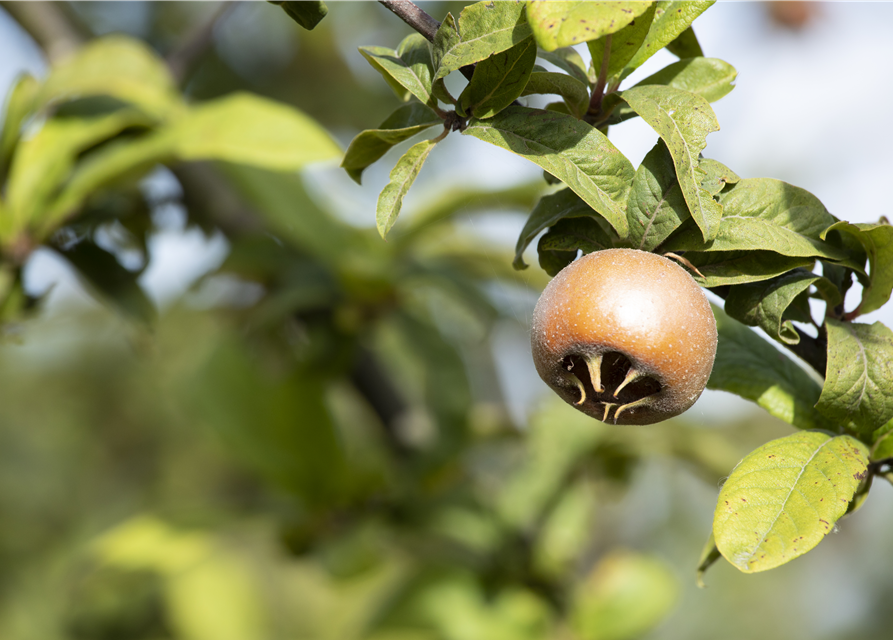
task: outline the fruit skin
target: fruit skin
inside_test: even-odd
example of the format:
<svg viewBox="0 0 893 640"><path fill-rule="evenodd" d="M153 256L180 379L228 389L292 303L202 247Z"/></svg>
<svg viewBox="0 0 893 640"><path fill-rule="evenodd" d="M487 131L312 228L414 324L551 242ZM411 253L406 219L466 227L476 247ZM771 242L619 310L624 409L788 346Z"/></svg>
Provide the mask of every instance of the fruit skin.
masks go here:
<svg viewBox="0 0 893 640"><path fill-rule="evenodd" d="M539 375L562 399L594 418L616 424L652 424L686 411L702 393L712 370L717 344L716 322L709 303L700 287L683 268L663 256L632 249L609 249L585 255L561 270L546 287L534 310L531 334L533 358Z"/></svg>

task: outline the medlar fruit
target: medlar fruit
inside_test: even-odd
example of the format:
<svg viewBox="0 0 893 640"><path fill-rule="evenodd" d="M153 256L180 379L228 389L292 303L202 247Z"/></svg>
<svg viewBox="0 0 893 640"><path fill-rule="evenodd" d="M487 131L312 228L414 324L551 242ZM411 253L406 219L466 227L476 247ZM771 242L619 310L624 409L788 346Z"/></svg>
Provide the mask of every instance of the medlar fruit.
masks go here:
<svg viewBox="0 0 893 640"><path fill-rule="evenodd" d="M686 411L701 396L711 372L717 347L717 329L712 309L702 290L681 266L657 254L631 249L609 249L585 255L568 265L547 285L535 308L532 326L532 352L538 374L561 398L593 418L616 424L652 424Z"/></svg>

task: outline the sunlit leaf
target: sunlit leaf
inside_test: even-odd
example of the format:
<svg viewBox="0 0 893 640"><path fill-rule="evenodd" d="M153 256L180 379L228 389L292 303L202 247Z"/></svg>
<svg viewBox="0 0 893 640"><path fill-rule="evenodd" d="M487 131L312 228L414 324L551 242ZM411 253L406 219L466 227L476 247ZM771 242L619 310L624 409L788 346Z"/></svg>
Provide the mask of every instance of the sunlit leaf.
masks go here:
<svg viewBox="0 0 893 640"><path fill-rule="evenodd" d="M640 1L601 2L540 0L534 0L527 3L527 17L539 46L548 52L558 48L583 43L620 30L648 9L651 3Z"/></svg>
<svg viewBox="0 0 893 640"><path fill-rule="evenodd" d="M0 137L0 180L4 177L11 157L15 147L19 140L22 127L28 116L36 106L37 97L40 85L33 76L26 74L18 78L7 94Z"/></svg>
<svg viewBox="0 0 893 640"><path fill-rule="evenodd" d="M311 163L337 158L341 156L341 149L328 133L315 121L295 108L247 93L236 93L195 107L186 115L164 130L162 134L174 140L174 150L179 158L185 160L214 159L284 171L298 170Z"/></svg>
<svg viewBox="0 0 893 640"><path fill-rule="evenodd" d="M40 102L46 103L98 95L110 96L132 104L152 116L162 118L182 110L182 100L165 62L153 51L140 41L121 35L110 35L91 41L68 58L53 67L40 93Z"/></svg>
<svg viewBox="0 0 893 640"><path fill-rule="evenodd" d="M702 181L701 186L713 196L719 194L727 185L734 184L740 181L739 176L721 163L715 160L707 158L701 158L699 162L699 167L704 171L705 175Z"/></svg>
<svg viewBox="0 0 893 640"><path fill-rule="evenodd" d="M659 85L663 84L698 95L710 102L715 102L729 93L734 87L733 83L737 77L737 70L731 65L717 58L694 57L680 60L667 66L636 84L635 86Z"/></svg>
<svg viewBox="0 0 893 640"><path fill-rule="evenodd" d="M559 178L611 224L621 237L627 235L628 227L622 205L628 193L634 172L631 164L602 133L576 118L548 111L514 106L485 121L471 120L464 133L522 156Z"/></svg>
<svg viewBox="0 0 893 640"><path fill-rule="evenodd" d="M863 314L877 310L887 303L893 290L893 226L887 223L870 224L839 222L834 224L822 233L821 237L825 239L828 233L836 231L854 237L862 246L867 254L869 266L869 281L863 288L859 312Z"/></svg>
<svg viewBox="0 0 893 640"><path fill-rule="evenodd" d="M718 499L713 528L717 546L725 558L740 570L747 573L765 571L786 563L814 548L845 513L860 483L867 475L868 452L863 444L849 436L832 436L824 432L809 431L798 433L767 443L744 458L724 484Z"/></svg>
<svg viewBox="0 0 893 640"><path fill-rule="evenodd" d="M893 378L893 332L878 321L870 325L844 322L828 319L826 325L828 340L828 361L824 387L816 408L830 419L843 423L853 421L862 433L870 434L893 417L893 387L890 383Z"/></svg>
<svg viewBox="0 0 893 640"><path fill-rule="evenodd" d="M432 73L432 60L428 42L420 34L413 34L403 40L396 51L385 47L360 47L359 51L374 68L379 71L398 96L406 102L412 94L424 103L434 106L437 100L433 98Z"/></svg>
<svg viewBox="0 0 893 640"><path fill-rule="evenodd" d="M428 155L436 143L436 140L425 140L414 145L400 158L390 174L390 181L384 188L379 197L376 212L376 224L381 236L385 238L396 220L402 207L403 199L415 180Z"/></svg>
<svg viewBox="0 0 893 640"><path fill-rule="evenodd" d="M481 120L491 117L505 108L521 96L528 83L536 58L536 46L532 39L528 39L502 52L493 55L477 63L472 79L459 98L459 107L468 115Z"/></svg>
<svg viewBox="0 0 893 640"><path fill-rule="evenodd" d="M815 196L804 190L780 181L760 178L742 180L718 196L722 207L722 218L714 239L704 242L695 228L685 229L671 239L667 246L674 250L709 251L769 250L789 257L819 257L846 263L850 257L847 252L819 239L821 233L834 219Z"/></svg>
<svg viewBox="0 0 893 640"><path fill-rule="evenodd" d="M395 145L408 139L432 126L443 122L433 110L422 104L412 103L400 107L375 129L363 131L352 140L346 152L341 164L351 178L359 184L364 170L379 159Z"/></svg>
<svg viewBox="0 0 893 640"><path fill-rule="evenodd" d="M681 59L700 57L704 56L703 51L692 27L689 27L674 39L671 43L666 46L667 50Z"/></svg>
<svg viewBox="0 0 893 640"><path fill-rule="evenodd" d="M660 139L655 147L646 155L636 172L627 204L627 215L630 229L628 241L632 247L650 252L657 247L690 216L676 174L673 160L664 142Z"/></svg>
<svg viewBox="0 0 893 640"><path fill-rule="evenodd" d="M86 118L55 118L46 122L35 135L20 143L10 168L7 196L10 218L3 233L10 233L29 224L38 225L49 216L48 207L56 192L72 170L80 153L118 134L126 128L149 125L145 115L135 110L126 109L114 112L108 115Z"/></svg>
<svg viewBox="0 0 893 640"><path fill-rule="evenodd" d="M637 52L648 33L655 14L656 3L651 3L644 12L637 16L626 26L610 35L610 47L608 53L608 63L606 79L615 79ZM594 77L598 76L602 68L605 55L605 48L608 36L603 36L596 40L586 42L591 56L591 73Z"/></svg>
<svg viewBox="0 0 893 640"><path fill-rule="evenodd" d="M701 97L675 88L658 85L647 85L632 88L623 92L622 97L658 134L665 142L673 159L680 187L690 212L706 241L715 237L719 229L720 218L723 214L722 208L701 185L705 173L698 165L699 155L706 145L706 135L719 129L719 125L709 103Z"/></svg>
<svg viewBox="0 0 893 640"><path fill-rule="evenodd" d="M443 21L434 42L435 81L462 67L475 63L513 47L532 35L524 10L524 4L519 2L487 2L475 3L465 7L460 14L457 27L449 14Z"/></svg>
<svg viewBox="0 0 893 640"><path fill-rule="evenodd" d="M688 29L696 18L713 4L715 0L662 0L657 3L657 7L647 35L637 52L621 72L621 78L626 77L662 48L670 44Z"/></svg>

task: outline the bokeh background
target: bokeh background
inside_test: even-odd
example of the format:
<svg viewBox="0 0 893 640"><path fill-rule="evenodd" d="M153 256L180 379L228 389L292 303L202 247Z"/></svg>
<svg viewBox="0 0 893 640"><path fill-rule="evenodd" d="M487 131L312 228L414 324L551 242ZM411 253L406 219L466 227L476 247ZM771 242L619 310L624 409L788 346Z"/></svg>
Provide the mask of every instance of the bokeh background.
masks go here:
<svg viewBox="0 0 893 640"><path fill-rule="evenodd" d="M316 166L301 176L279 176L235 166L193 165L156 170L120 195L141 221L143 243L129 244L111 222L96 231L160 310L151 330L124 316L55 251L38 249L25 267L25 286L39 301L30 316L5 328L0 356L0 639L249 640L255 639L496 640L501 638L660 639L886 639L892 624L893 488L879 480L865 505L807 556L766 574L745 576L720 560L697 588L694 569L709 531L719 484L743 454L792 428L731 395L708 392L690 412L663 425L619 429L603 426L554 401L533 370L527 336L529 314L546 278L529 252L527 271L511 271L513 244L543 184L539 168L471 139L451 134L430 156L387 243L374 232L374 204L403 145L367 171L360 187L335 166ZM865 223L890 214L886 190L893 167L890 126L893 3L720 3L694 23L705 55L725 59L739 70L736 90L713 106L723 129L709 137L706 152L744 177L776 177L813 191L838 218ZM222 11L218 3L76 2L55 5L82 39L125 32L167 56L216 15L211 39L183 88L194 102L244 89L292 104L322 123L344 147L361 129L375 127L399 104L355 48L364 44L395 46L410 29L375 2L331 2L327 18L313 32L301 31L276 5L244 1ZM0 8L0 95L23 70L42 78L48 67L46 50ZM611 139L636 165L656 141L653 132L635 119L611 130ZM310 222L274 239L265 223L293 215ZM647 76L674 59L662 51L629 80ZM422 6L438 19L464 3L424 2ZM889 307L864 318L893 326Z"/></svg>

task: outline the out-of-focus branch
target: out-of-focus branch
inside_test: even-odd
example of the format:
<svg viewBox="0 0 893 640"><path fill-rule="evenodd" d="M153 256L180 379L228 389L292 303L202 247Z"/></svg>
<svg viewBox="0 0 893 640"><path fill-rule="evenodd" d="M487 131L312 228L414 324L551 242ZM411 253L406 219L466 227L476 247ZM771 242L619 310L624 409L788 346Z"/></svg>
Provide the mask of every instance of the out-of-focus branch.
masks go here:
<svg viewBox="0 0 893 640"><path fill-rule="evenodd" d="M433 44L435 35L442 24L409 0L377 0ZM470 81L474 72L475 64L463 66L458 70Z"/></svg>
<svg viewBox="0 0 893 640"><path fill-rule="evenodd" d="M428 40L433 43L435 35L441 23L409 0L379 0L380 3L391 11Z"/></svg>
<svg viewBox="0 0 893 640"><path fill-rule="evenodd" d="M222 2L206 21L197 25L186 34L177 45L166 57L166 61L173 76L178 84L182 85L191 75L204 55L213 44L214 31L217 27L232 11L240 2Z"/></svg>
<svg viewBox="0 0 893 640"><path fill-rule="evenodd" d="M65 9L62 2L21 2L2 0L0 5L34 40L52 62L63 57L83 44L87 36L78 28Z"/></svg>

